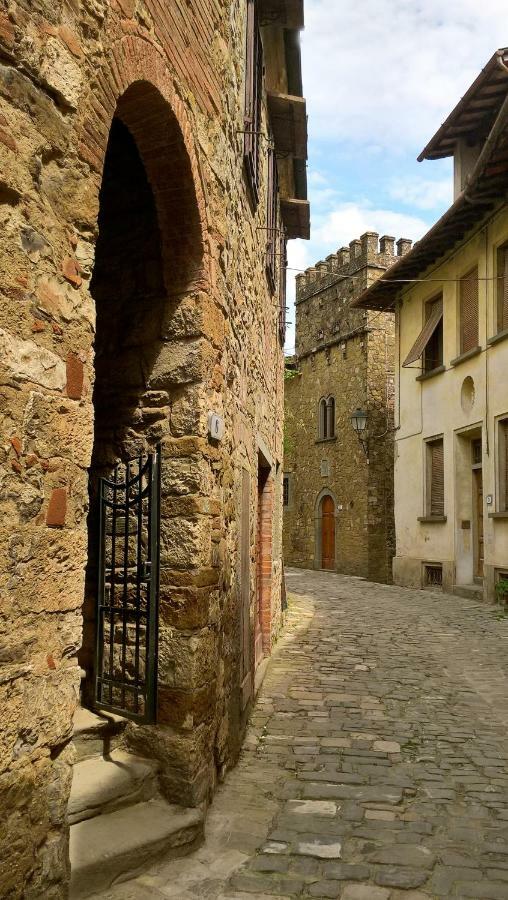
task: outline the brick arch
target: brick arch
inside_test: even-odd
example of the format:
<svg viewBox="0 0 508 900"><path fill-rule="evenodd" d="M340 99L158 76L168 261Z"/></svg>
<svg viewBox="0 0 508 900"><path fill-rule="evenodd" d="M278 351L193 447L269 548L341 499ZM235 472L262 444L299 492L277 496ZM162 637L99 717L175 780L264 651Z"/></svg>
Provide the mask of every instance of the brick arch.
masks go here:
<svg viewBox="0 0 508 900"><path fill-rule="evenodd" d="M210 282L210 263L207 212L204 185L192 132L185 107L177 94L161 48L145 39L131 35L120 39L112 45L105 64L91 85L79 126L78 154L97 175L102 174L112 120L115 115L129 128L135 140L154 194L165 251L166 283L169 295L177 295L188 289L206 289Z"/></svg>

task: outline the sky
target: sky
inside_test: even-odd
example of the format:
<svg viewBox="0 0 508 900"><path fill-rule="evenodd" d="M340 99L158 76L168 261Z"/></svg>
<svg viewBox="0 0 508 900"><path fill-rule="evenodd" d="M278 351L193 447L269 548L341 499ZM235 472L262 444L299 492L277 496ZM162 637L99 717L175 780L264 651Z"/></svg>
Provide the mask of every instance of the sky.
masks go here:
<svg viewBox="0 0 508 900"><path fill-rule="evenodd" d="M305 0L305 29L302 33L303 84L309 122L308 190L311 207L311 241L289 241L288 256L288 296L289 304L286 352L294 351L294 280L297 270L305 269L368 230L418 240L452 203L452 168L450 160L416 162L417 156L496 50L508 44L508 0L311 0Z"/></svg>

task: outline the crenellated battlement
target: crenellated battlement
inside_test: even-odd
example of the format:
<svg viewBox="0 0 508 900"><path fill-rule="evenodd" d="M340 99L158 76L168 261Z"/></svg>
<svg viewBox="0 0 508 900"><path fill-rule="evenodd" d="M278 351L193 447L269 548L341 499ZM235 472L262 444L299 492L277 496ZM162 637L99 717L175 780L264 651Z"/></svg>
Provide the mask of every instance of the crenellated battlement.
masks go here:
<svg viewBox="0 0 508 900"><path fill-rule="evenodd" d="M368 231L359 238L351 241L348 247L343 247L296 276L296 303L301 302L334 283L341 278L347 279L352 276L357 275L364 269L371 267L387 269L400 257L406 254L412 248L412 241L404 238L398 240L388 235L379 236L378 232Z"/></svg>

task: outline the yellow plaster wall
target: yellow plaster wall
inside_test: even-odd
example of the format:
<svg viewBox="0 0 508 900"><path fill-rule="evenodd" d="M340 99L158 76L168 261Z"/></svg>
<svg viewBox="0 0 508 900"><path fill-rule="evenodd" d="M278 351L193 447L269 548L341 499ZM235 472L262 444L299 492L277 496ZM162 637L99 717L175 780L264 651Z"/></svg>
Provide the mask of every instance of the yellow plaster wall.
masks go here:
<svg viewBox="0 0 508 900"><path fill-rule="evenodd" d="M490 519L488 513L499 509L497 478L498 456L496 418L508 414L508 339L490 346L487 339L496 333L496 249L508 239L508 211L505 207L438 265L421 276L425 281L410 286L401 296L397 314L397 367L399 373L396 401L396 414L395 509L397 553L394 565L395 581L404 584L421 585L422 561L442 562L445 588L472 581L467 569L468 542L473 535L460 527L467 510L464 505L468 474L464 474L463 443L460 439L460 431L478 426L482 429L484 498L493 494L493 505L484 504L485 563L485 595L493 598L495 569L508 567L508 519ZM408 354L423 324L424 303L443 290L443 359L445 371L421 382L415 380L422 370L419 359L411 368L402 368L400 364ZM424 440L440 435L444 437L445 461L445 523L420 523L417 518L424 515ZM479 341L481 353L454 366L450 362L460 355L459 330L459 280L476 264L479 271ZM466 376L472 376L475 386L475 401L469 412L461 402L461 389Z"/></svg>

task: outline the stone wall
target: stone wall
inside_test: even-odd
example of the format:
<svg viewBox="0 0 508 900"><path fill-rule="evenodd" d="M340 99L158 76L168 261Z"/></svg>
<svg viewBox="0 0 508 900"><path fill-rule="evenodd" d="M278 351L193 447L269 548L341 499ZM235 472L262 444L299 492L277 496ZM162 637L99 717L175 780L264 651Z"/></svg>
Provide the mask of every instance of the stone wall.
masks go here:
<svg viewBox="0 0 508 900"><path fill-rule="evenodd" d="M240 698L242 572L238 550L242 518L242 470L249 478L250 633L254 635L256 522L259 443L266 447L275 479L282 459L283 358L278 335L278 298L269 288L265 272L265 202L253 213L242 171L245 4L142 0L0 0L0 292L1 542L2 674L0 896L8 898L61 898L68 878L66 808L72 765L72 717L81 688L78 655L89 679L93 587L89 588L83 641L85 574L94 524L88 528L89 477L140 451L162 447L162 491L159 702L157 726L130 727L131 744L162 760L161 783L168 798L189 804L208 802L216 781L236 759L248 706ZM280 627L281 557L273 555L268 619L263 617L266 650ZM206 432L210 409L225 417L225 440L214 444ZM280 515L273 515L276 543L280 544ZM266 189L266 161L263 157L261 197Z"/></svg>
<svg viewBox="0 0 508 900"><path fill-rule="evenodd" d="M289 480L289 503L284 510L284 559L286 563L309 568L321 568L319 553L319 503L324 494L331 493L336 505L336 538L335 567L337 571L386 582L391 580L391 561L394 551L393 488L394 323L392 314L369 313L351 307L352 301L395 260L395 239L369 232L297 277L296 316L296 355L288 367L285 384L285 438L284 471ZM318 431L318 410L320 398L335 398L335 437L321 441ZM351 414L358 406L368 412L368 460L351 425ZM401 254L411 246L409 241L399 240L396 251Z"/></svg>

